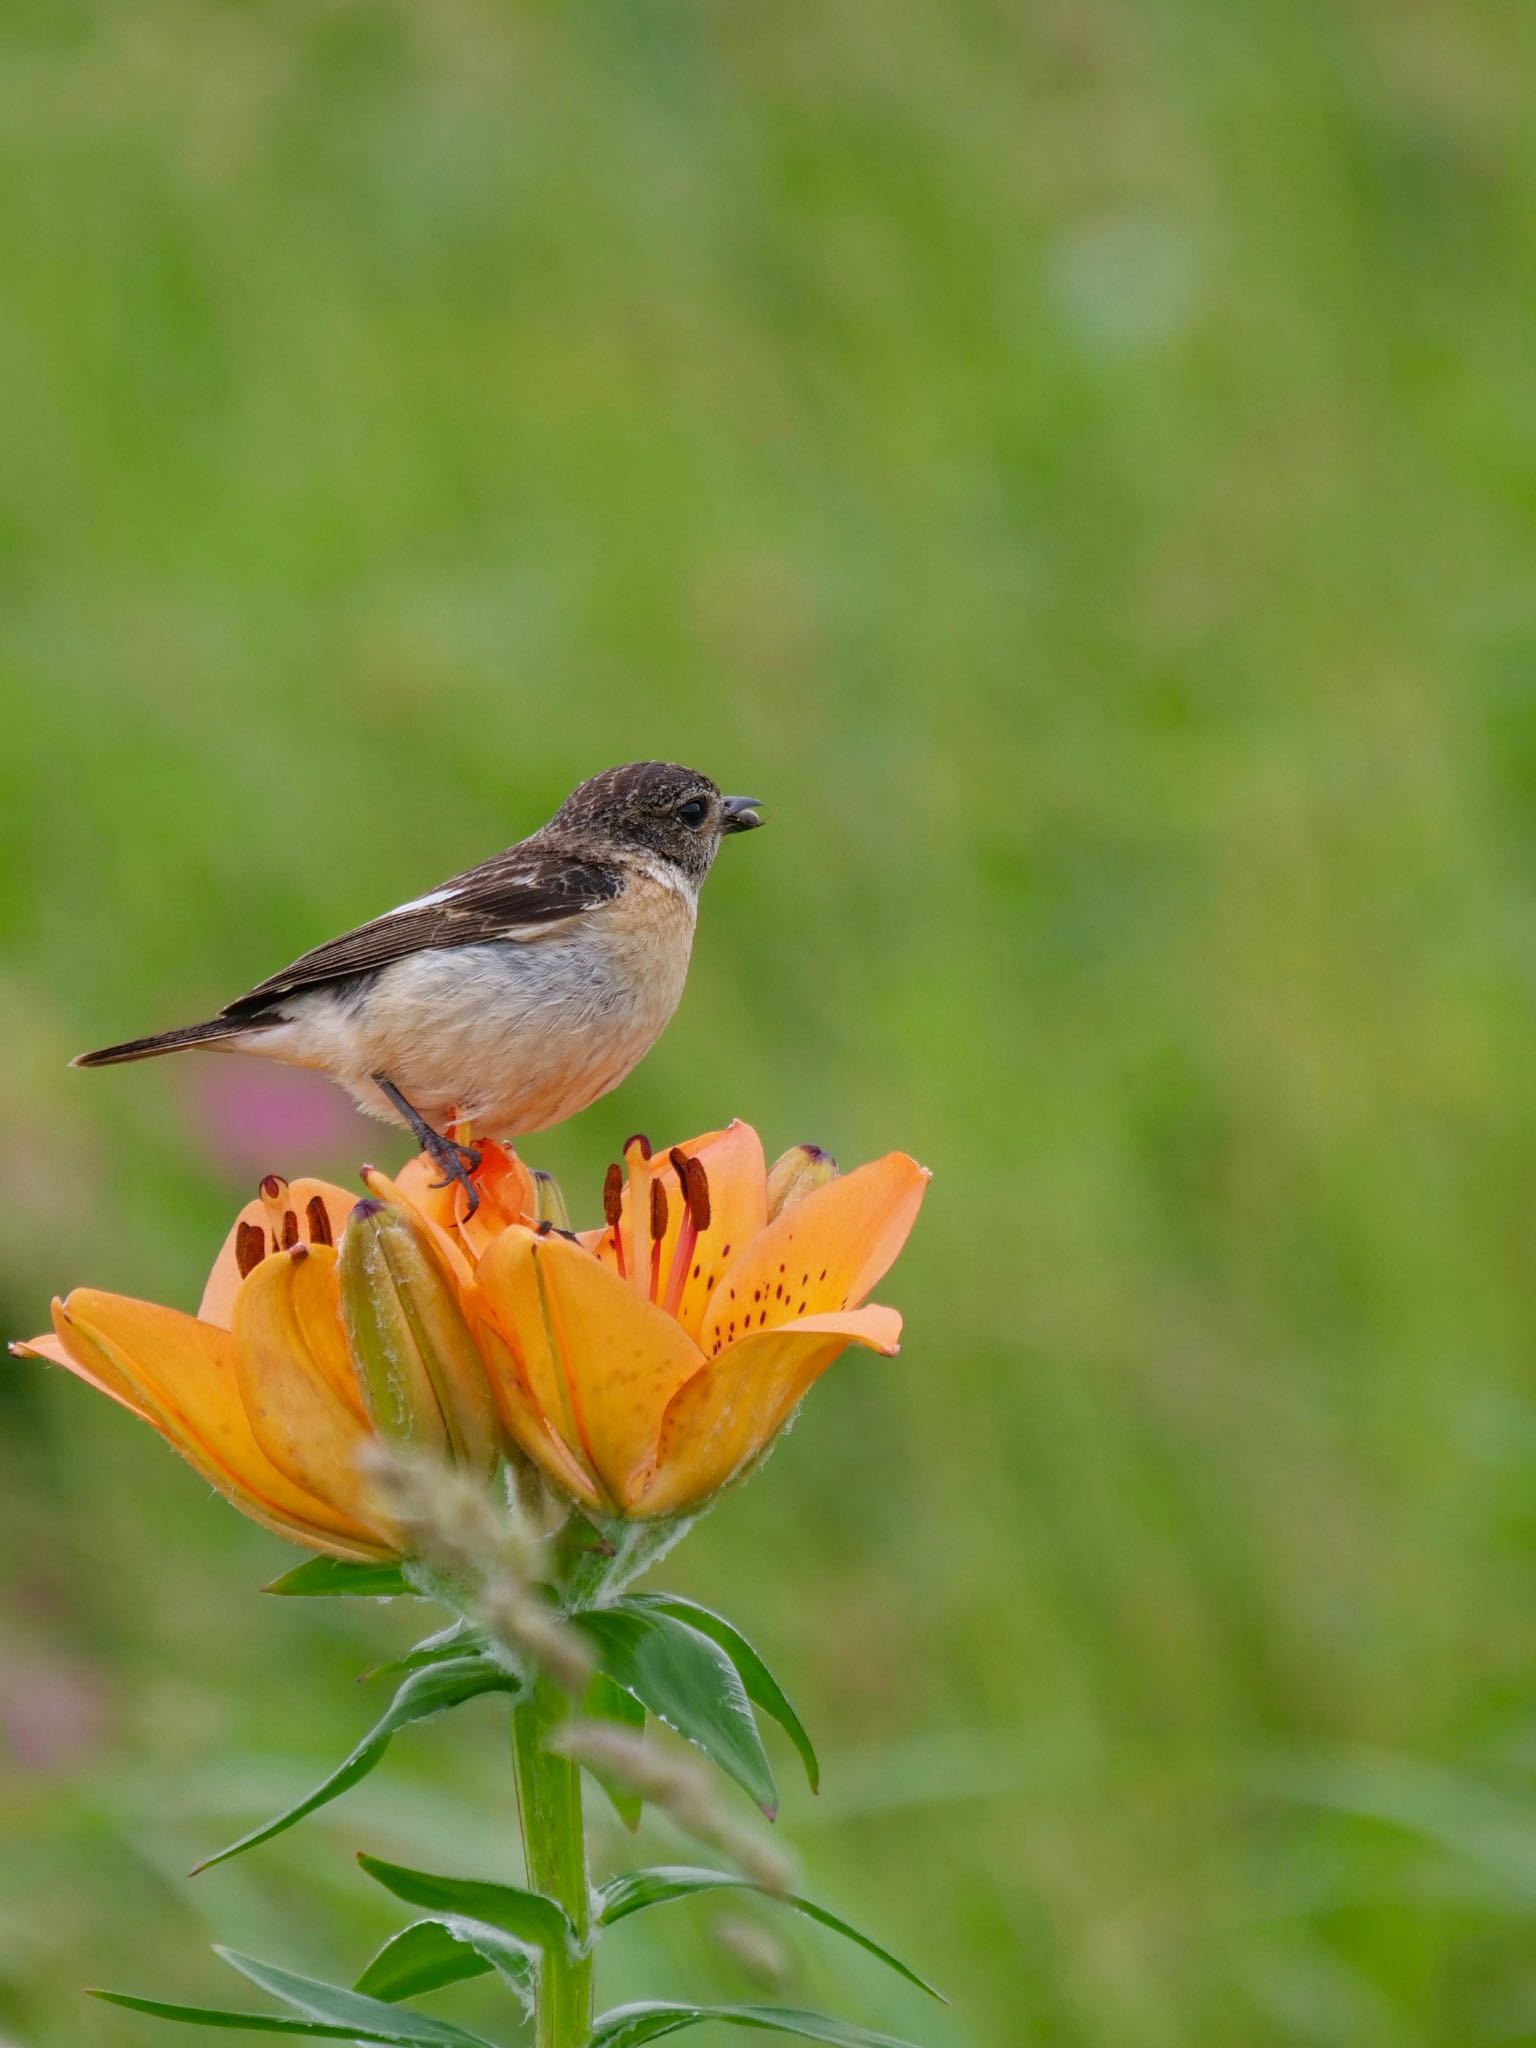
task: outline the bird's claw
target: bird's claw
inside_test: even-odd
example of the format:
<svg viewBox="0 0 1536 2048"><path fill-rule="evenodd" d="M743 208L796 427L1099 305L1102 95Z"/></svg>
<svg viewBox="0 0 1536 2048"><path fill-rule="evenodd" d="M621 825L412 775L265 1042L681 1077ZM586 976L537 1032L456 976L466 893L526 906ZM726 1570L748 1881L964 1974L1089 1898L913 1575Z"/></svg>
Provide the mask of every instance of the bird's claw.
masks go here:
<svg viewBox="0 0 1536 2048"><path fill-rule="evenodd" d="M479 1171L482 1160L480 1149L434 1133L434 1142L427 1148L446 1177L432 1186L441 1189L454 1185L462 1187L466 1193L468 1206L463 1220L468 1221L478 1210L480 1198L472 1177Z"/></svg>

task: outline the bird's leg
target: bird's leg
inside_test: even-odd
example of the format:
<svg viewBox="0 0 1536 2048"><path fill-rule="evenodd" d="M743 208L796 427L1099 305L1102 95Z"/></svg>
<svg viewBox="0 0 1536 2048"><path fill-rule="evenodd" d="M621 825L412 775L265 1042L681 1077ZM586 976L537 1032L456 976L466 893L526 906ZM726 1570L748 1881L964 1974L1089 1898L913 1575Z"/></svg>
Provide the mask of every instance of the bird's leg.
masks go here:
<svg viewBox="0 0 1536 2048"><path fill-rule="evenodd" d="M373 1081L406 1122L421 1147L443 1171L446 1178L435 1186L445 1187L455 1182L465 1190L468 1200L466 1220L476 1212L480 1198L471 1178L481 1164L482 1155L476 1147L461 1144L434 1129L387 1076L380 1072L372 1076Z"/></svg>

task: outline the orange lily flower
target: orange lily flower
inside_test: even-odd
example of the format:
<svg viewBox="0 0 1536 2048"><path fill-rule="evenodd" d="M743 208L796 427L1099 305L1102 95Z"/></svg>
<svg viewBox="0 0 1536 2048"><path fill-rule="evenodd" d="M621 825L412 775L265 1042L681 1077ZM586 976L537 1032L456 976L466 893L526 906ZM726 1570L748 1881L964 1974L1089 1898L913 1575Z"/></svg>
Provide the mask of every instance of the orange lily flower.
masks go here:
<svg viewBox="0 0 1536 2048"><path fill-rule="evenodd" d="M639 1138L626 1147L627 1170L609 1169L603 1227L576 1239L512 1222L494 1235L463 1292L465 1310L488 1365L509 1435L549 1476L592 1509L641 1519L696 1507L751 1464L769 1445L817 1378L851 1344L894 1355L902 1326L896 1310L864 1304L911 1231L930 1176L908 1156L894 1153L839 1179L824 1155L802 1147L769 1176L757 1132L739 1122L657 1155Z"/></svg>
<svg viewBox="0 0 1536 2048"><path fill-rule="evenodd" d="M314 1549L353 1559L398 1555L400 1539L379 1512L365 1472L365 1448L380 1437L425 1445L487 1474L500 1456L522 1454L590 1511L647 1519L696 1507L763 1453L814 1381L850 1343L894 1354L902 1325L896 1311L864 1304L909 1234L929 1176L898 1153L843 1177L816 1148L799 1147L768 1173L757 1133L739 1123L655 1156L640 1138L607 1177L604 1226L581 1237L535 1222L544 1202L535 1178L509 1149L483 1141L474 1217L460 1188L435 1186L432 1162L415 1158L394 1182L368 1168L369 1202L320 1181L268 1179L236 1220L210 1275L197 1316L85 1288L53 1306L54 1331L13 1349L63 1366L157 1428L203 1476L253 1519Z"/></svg>
<svg viewBox="0 0 1536 2048"><path fill-rule="evenodd" d="M252 1519L313 1549L360 1560L392 1555L398 1547L368 1500L359 1454L373 1433L336 1310L336 1245L357 1198L324 1181L267 1177L257 1198L240 1212L211 1271L197 1315L92 1289L78 1289L53 1306L53 1331L12 1349L61 1365L154 1426L200 1474Z"/></svg>

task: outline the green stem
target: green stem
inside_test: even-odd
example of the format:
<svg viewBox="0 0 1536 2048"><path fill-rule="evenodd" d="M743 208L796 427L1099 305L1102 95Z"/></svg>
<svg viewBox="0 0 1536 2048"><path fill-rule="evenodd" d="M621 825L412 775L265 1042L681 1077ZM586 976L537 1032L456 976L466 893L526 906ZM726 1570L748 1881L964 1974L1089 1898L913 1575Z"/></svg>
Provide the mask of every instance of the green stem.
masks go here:
<svg viewBox="0 0 1536 2048"><path fill-rule="evenodd" d="M540 1966L536 2010L536 2048L587 2048L593 2019L591 1893L588 1879L582 1817L580 1767L571 1760L549 1753L548 1736L567 1718L569 1707L565 1693L542 1674L513 1711L513 1750L529 1886L559 1902L575 1929L575 1954L547 1954Z"/></svg>

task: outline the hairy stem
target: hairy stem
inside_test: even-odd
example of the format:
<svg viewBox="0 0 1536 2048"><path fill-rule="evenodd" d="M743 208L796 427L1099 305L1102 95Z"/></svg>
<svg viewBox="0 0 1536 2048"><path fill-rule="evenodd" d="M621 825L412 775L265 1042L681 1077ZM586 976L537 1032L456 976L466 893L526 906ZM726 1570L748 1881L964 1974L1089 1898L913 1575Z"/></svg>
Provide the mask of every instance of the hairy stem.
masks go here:
<svg viewBox="0 0 1536 2048"><path fill-rule="evenodd" d="M591 1892L588 1879L582 1816L580 1765L549 1752L546 1742L570 1712L566 1694L543 1674L513 1711L513 1751L528 1877L531 1887L560 1903L576 1931L573 1953L545 1955L540 1967L536 2008L536 2048L587 2048L593 2016Z"/></svg>

